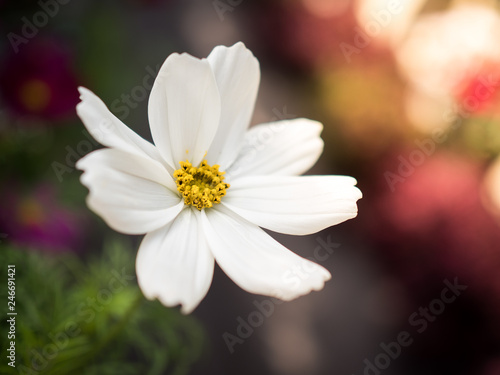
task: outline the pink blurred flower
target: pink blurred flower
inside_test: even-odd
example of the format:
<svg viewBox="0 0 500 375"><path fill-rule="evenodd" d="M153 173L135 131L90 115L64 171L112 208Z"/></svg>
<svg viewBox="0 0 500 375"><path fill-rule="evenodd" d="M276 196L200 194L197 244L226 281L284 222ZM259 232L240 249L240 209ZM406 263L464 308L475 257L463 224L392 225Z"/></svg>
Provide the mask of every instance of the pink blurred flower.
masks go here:
<svg viewBox="0 0 500 375"><path fill-rule="evenodd" d="M4 188L2 193L4 204L0 213L0 231L6 235L8 241L18 245L31 247L49 252L78 251L84 234L85 219L80 215L57 202L55 189L48 185L40 185L30 192L21 192L14 183L13 184Z"/></svg>
<svg viewBox="0 0 500 375"><path fill-rule="evenodd" d="M261 34L262 44L267 46L269 52L283 58L290 64L303 68L309 68L316 65L329 65L333 59L345 64L345 59L339 44L343 42L351 43L355 35L355 28L356 24L352 10L352 6L346 1L327 2L319 0L304 0L295 2L286 1L269 3L265 5L260 3L256 11L256 18L260 26L258 30Z"/></svg>
<svg viewBox="0 0 500 375"><path fill-rule="evenodd" d="M395 185L392 193L383 177L386 171L397 171L401 158L392 157L379 174L380 186L372 191L373 195L367 197L363 210L368 232L378 245L378 249L396 265L397 272L414 288L427 280L435 278L458 277L468 285L473 286L470 293L477 293L483 301L488 301L488 308L500 313L500 274L498 270L500 266L500 228L493 217L484 206L481 198L483 167L477 163L449 153L436 153L421 164L402 177L403 181Z"/></svg>

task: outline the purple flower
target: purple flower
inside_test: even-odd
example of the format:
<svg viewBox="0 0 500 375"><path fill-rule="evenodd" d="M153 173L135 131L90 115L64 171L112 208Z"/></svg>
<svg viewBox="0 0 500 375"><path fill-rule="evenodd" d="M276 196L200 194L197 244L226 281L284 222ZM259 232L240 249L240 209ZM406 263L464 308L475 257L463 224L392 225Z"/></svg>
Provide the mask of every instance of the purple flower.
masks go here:
<svg viewBox="0 0 500 375"><path fill-rule="evenodd" d="M70 55L63 46L52 40L38 39L31 41L16 53L12 52L4 61L0 69L0 92L7 108L15 115L39 118L45 120L59 120L74 113L74 107L78 103L77 80L73 68Z"/></svg>
<svg viewBox="0 0 500 375"><path fill-rule="evenodd" d="M77 251L83 237L85 224L83 216L60 205L56 200L56 191L52 186L44 184L38 186L32 191L22 192L16 184L12 184L3 189L2 194L5 203L0 213L0 232L6 235L8 241L21 246L28 246L50 252Z"/></svg>

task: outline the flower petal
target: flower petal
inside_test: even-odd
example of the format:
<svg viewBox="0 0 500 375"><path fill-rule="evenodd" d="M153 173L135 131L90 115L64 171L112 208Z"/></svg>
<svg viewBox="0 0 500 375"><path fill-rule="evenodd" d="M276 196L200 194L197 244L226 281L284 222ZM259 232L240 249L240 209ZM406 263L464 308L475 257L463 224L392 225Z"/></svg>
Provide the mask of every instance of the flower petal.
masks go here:
<svg viewBox="0 0 500 375"><path fill-rule="evenodd" d="M219 206L215 209L202 211L202 223L209 246L217 262L224 271L235 283L248 292L276 297L285 300L290 300L315 290L320 290L331 276L328 271L315 263L301 257L290 251L273 239L260 228L240 218L229 210Z"/></svg>
<svg viewBox="0 0 500 375"><path fill-rule="evenodd" d="M160 228L173 220L182 209L184 204L179 195L175 190L175 184L163 165L153 160L116 149L101 149L93 152L78 161L77 168L84 171L81 180L82 184L88 187L90 191L87 201L88 206L103 219L109 226L117 231L128 234L142 234Z"/></svg>
<svg viewBox="0 0 500 375"><path fill-rule="evenodd" d="M215 79L210 65L206 59L201 60L186 54L171 54L162 66L154 83L149 100L148 113L151 130L154 141L164 159L175 169L179 168L179 162L187 160L196 166L200 163L208 151L218 127L221 109L220 98Z"/></svg>
<svg viewBox="0 0 500 375"><path fill-rule="evenodd" d="M165 227L147 234L141 244L137 255L136 268L139 286L147 298L151 299L158 298L163 305L168 306L182 305L181 311L186 314L194 310L206 294L210 286L213 274L214 264L214 259L209 249L198 220L199 214L194 212L191 208L186 208L179 214L175 220Z"/></svg>
<svg viewBox="0 0 500 375"><path fill-rule="evenodd" d="M100 143L105 146L118 149L143 156L148 156L153 159L161 162L163 161L158 151L155 146L138 135L112 114L99 97L89 90L83 87L79 87L80 96L81 102L76 106L77 113L91 135Z"/></svg>
<svg viewBox="0 0 500 375"><path fill-rule="evenodd" d="M249 125L253 112L260 81L260 70L258 61L254 56L251 51L247 49L243 43L239 42L231 47L216 46L207 59L213 70L221 98L221 116L218 130L207 156L208 164L219 164L222 170L226 169L236 158L245 137L245 131Z"/></svg>
<svg viewBox="0 0 500 375"><path fill-rule="evenodd" d="M235 179L232 183L221 203L247 220L257 225L277 232L298 235L304 235L314 233L331 226L340 223L357 215L357 209L356 202L362 195L359 189L355 187L356 181L353 177L341 176L253 176Z"/></svg>
<svg viewBox="0 0 500 375"><path fill-rule="evenodd" d="M323 150L323 140L319 137L323 127L321 123L303 118L291 120L286 120L258 125L250 128L245 137L245 143L236 160L226 173L232 177L239 175L265 175L269 174L280 175L299 175L310 169L317 161Z"/></svg>

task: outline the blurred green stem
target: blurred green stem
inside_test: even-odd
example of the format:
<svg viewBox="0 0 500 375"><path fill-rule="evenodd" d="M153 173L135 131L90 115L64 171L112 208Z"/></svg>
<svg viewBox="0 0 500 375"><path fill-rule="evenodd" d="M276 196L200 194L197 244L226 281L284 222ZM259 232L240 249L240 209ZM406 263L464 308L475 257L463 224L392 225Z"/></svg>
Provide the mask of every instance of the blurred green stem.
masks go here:
<svg viewBox="0 0 500 375"><path fill-rule="evenodd" d="M140 291L138 291L136 298L132 303L126 312L123 316L100 342L97 346L94 352L97 353L107 345L123 330L130 320L134 313L141 304L144 299L144 297Z"/></svg>
<svg viewBox="0 0 500 375"><path fill-rule="evenodd" d="M94 349L87 354L79 358L78 364L74 370L80 370L86 367L89 361L98 356L101 351L120 334L127 325L137 309L141 304L144 299L142 294L139 290L135 299L130 305L125 313L121 318L105 336L100 340Z"/></svg>

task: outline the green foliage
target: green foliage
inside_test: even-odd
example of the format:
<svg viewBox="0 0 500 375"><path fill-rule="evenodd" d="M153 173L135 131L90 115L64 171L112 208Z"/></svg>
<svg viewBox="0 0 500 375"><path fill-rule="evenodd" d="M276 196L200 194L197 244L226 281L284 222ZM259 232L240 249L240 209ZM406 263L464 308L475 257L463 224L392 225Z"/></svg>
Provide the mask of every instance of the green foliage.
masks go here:
<svg viewBox="0 0 500 375"><path fill-rule="evenodd" d="M66 254L51 257L35 252L10 247L1 249L2 271L5 286L0 288L0 297L7 305L7 264L14 264L16 268L16 368L9 367L4 354L0 366L0 374L49 374L53 375L78 374L88 375L135 374L186 374L192 365L201 355L206 341L202 326L191 316L184 316L176 309L168 309L156 301L147 301L137 286L134 269L135 258L127 245L115 240L107 243L101 256L86 263L75 256ZM7 353L10 340L6 340L8 326L5 317L1 324L1 353Z"/></svg>

